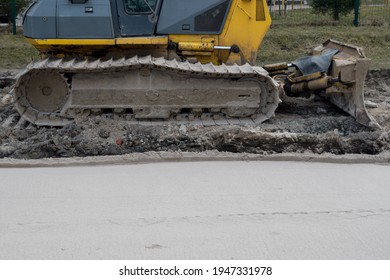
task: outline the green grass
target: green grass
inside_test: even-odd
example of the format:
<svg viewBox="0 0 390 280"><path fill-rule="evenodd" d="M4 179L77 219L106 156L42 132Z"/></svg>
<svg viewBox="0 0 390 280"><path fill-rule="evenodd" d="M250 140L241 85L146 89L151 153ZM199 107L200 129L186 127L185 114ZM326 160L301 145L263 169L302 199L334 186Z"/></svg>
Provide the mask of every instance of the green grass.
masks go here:
<svg viewBox="0 0 390 280"><path fill-rule="evenodd" d="M19 34L15 36L11 34L0 34L0 69L15 69L22 68L28 64L31 60L39 58L39 53L29 44L24 40L23 36Z"/></svg>
<svg viewBox="0 0 390 280"><path fill-rule="evenodd" d="M283 62L284 61L289 62L299 57L309 54L312 47L316 46L324 42L328 39L333 39L362 47L368 57L372 60L371 69L390 69L390 31L389 27L368 26L366 27L340 26L327 26L323 27L317 26L294 26L290 27L278 26L274 26L268 33L263 41L259 51L258 60L257 64L261 65L269 63Z"/></svg>

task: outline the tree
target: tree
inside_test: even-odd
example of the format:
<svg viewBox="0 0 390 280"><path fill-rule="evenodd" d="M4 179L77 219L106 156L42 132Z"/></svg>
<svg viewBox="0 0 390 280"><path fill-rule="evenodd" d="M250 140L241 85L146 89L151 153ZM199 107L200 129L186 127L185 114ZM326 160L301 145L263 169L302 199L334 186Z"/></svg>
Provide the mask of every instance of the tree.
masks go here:
<svg viewBox="0 0 390 280"><path fill-rule="evenodd" d="M12 0L0 0L0 17L1 17L3 21L10 23L12 22ZM23 11L31 1L32 0L14 0L15 1L15 11L16 15L17 15Z"/></svg>
<svg viewBox="0 0 390 280"><path fill-rule="evenodd" d="M333 20L338 21L340 17L340 14L343 15L350 13L354 8L354 2L357 0L312 0L312 6L315 12L320 13L326 14L330 14L333 16Z"/></svg>

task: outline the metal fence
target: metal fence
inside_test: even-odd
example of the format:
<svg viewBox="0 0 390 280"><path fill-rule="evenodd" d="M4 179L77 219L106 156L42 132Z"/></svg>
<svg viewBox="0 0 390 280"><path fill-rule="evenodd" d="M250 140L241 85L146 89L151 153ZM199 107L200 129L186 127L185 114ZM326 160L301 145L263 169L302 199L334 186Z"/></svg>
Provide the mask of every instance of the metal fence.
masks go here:
<svg viewBox="0 0 390 280"><path fill-rule="evenodd" d="M312 7L312 0L268 0L269 11L273 20L273 25L336 25L350 25L355 24L360 25L383 26L390 26L390 0L355 0L358 4L357 9L352 11L346 15L340 15L339 20L335 20L332 14L324 14L316 12Z"/></svg>

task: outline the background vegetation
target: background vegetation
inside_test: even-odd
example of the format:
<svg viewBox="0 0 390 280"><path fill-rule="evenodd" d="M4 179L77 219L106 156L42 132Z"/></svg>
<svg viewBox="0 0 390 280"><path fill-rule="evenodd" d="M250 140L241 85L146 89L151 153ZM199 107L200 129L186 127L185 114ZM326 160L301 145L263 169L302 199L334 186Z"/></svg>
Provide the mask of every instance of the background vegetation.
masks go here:
<svg viewBox="0 0 390 280"><path fill-rule="evenodd" d="M0 16L8 22L12 22L11 15L12 15L11 11L12 5L12 0L0 0ZM24 10L31 1L29 0L15 0L15 4L16 14L17 15Z"/></svg>
<svg viewBox="0 0 390 280"><path fill-rule="evenodd" d="M313 8L315 12L320 13L327 14L331 14L333 18L333 20L338 21L340 18L340 14L345 15L349 13L354 9L354 5L356 0L312 0L312 4L311 5Z"/></svg>
<svg viewBox="0 0 390 280"><path fill-rule="evenodd" d="M350 4L352 0L309 0L305 1L301 0L295 0L295 4L285 5L270 5L269 8L273 21L273 25L293 26L291 25L310 26L314 25L323 26L327 25L336 26L344 25L349 26L353 25L355 17L353 6L352 7L347 5L343 8L343 12L336 15L333 14L334 3L345 1ZM360 5L358 15L358 24L361 26L390 26L390 0L360 0ZM271 4L277 0L271 0Z"/></svg>

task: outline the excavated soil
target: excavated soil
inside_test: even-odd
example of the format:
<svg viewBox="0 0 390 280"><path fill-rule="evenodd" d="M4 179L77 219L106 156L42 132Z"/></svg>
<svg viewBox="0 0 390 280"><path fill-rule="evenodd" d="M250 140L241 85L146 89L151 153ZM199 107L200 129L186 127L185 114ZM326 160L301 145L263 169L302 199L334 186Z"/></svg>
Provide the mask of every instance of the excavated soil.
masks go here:
<svg viewBox="0 0 390 280"><path fill-rule="evenodd" d="M365 92L366 98L371 104L369 111L377 120L383 128L382 130L373 130L360 125L351 117L327 102L319 98L286 100L277 110L275 117L258 126L251 125L209 126L194 124L175 124L156 126L134 124L113 118L97 116L60 128L38 127L34 126L20 127L8 122L9 116L17 114L11 105L0 105L0 158L35 159L41 158L78 157L106 155L120 155L139 152L162 151L201 152L208 150L237 153L247 153L264 155L290 153L332 154L336 155L355 154L377 155L390 151L390 70L376 70L370 72L367 78ZM0 72L0 99L8 92L13 82L15 71Z"/></svg>

